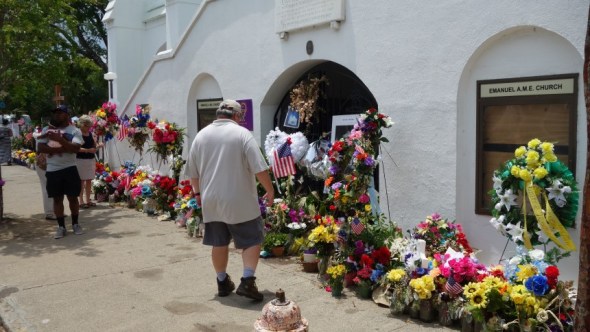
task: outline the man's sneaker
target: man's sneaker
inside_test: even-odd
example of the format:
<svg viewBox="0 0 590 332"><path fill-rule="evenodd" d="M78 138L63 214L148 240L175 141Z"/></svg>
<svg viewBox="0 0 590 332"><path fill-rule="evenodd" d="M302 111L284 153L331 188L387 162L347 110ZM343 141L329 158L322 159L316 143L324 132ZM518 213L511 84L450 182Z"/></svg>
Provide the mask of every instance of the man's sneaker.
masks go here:
<svg viewBox="0 0 590 332"><path fill-rule="evenodd" d="M219 281L216 277L218 288L218 296L221 297L225 297L229 295L235 289L235 285L228 274L226 277L223 281Z"/></svg>
<svg viewBox="0 0 590 332"><path fill-rule="evenodd" d="M80 235L84 234L84 232L80 225L78 224L74 224L72 225L73 229L73 233L76 235Z"/></svg>
<svg viewBox="0 0 590 332"><path fill-rule="evenodd" d="M259 292L256 283L255 284L256 277L249 277L247 278L241 278L241 282L239 286L236 291L236 294L252 299L256 301L263 301L263 294Z"/></svg>
<svg viewBox="0 0 590 332"><path fill-rule="evenodd" d="M58 225L58 228L54 236L54 239L58 239L63 238L66 234L66 228L64 227L59 227Z"/></svg>

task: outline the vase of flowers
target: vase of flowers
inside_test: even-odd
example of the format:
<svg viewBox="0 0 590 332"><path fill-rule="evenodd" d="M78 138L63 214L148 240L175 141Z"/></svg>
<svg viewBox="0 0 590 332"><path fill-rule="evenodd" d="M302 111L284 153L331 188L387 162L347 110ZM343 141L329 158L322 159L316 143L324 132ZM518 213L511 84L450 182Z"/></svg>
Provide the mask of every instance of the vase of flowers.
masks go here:
<svg viewBox="0 0 590 332"><path fill-rule="evenodd" d="M432 300L433 293L436 289L433 277L429 275L425 275L419 278L412 279L409 284L415 293L415 298L414 302L418 302L412 306L418 308L418 317L425 322L431 322L434 317L434 309L432 304Z"/></svg>
<svg viewBox="0 0 590 332"><path fill-rule="evenodd" d="M408 308L406 299L408 294L406 285L407 283L407 275L405 270L401 268L397 268L389 271L386 276L385 280L390 286L392 290L391 297L390 310L393 315L400 315L407 312Z"/></svg>
<svg viewBox="0 0 590 332"><path fill-rule="evenodd" d="M344 276L346 272L346 267L342 263L337 265L331 266L327 268L326 272L329 276L328 283L330 287L332 292L332 296L337 297L342 296L343 286L343 282Z"/></svg>

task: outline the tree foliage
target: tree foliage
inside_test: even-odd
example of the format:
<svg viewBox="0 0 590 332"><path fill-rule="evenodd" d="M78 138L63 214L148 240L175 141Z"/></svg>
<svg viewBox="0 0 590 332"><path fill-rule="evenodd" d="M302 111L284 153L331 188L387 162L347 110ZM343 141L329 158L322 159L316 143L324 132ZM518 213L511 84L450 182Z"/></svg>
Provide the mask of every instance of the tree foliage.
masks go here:
<svg viewBox="0 0 590 332"><path fill-rule="evenodd" d="M66 104L70 105L75 112L81 114L92 110L108 98L107 86L102 76L107 71L106 56L107 34L101 20L109 0L0 0L0 99L6 103L6 109L0 111L6 113L19 112L28 113L36 120L53 106L54 85L61 85Z"/></svg>

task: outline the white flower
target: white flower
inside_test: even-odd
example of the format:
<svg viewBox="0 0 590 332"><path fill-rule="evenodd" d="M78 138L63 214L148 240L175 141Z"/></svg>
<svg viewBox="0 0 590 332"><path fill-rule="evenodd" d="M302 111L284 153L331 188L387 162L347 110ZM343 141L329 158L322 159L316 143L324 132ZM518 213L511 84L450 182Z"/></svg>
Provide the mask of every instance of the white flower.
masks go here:
<svg viewBox="0 0 590 332"><path fill-rule="evenodd" d="M500 232L500 233L505 234L505 227L503 224L503 223L505 220L506 216L505 215L501 215L497 218L492 218L490 221L490 222L494 228Z"/></svg>
<svg viewBox="0 0 590 332"><path fill-rule="evenodd" d="M547 311L541 308L537 314L536 318L540 323L544 323L549 319Z"/></svg>
<svg viewBox="0 0 590 332"><path fill-rule="evenodd" d="M539 249L536 249L529 251L528 255L534 260L539 261L543 260L544 258L544 251L543 251Z"/></svg>
<svg viewBox="0 0 590 332"><path fill-rule="evenodd" d="M503 182L500 178L495 175L494 175L492 179L493 181L493 188L498 194L498 192L502 187L502 182Z"/></svg>
<svg viewBox="0 0 590 332"><path fill-rule="evenodd" d="M522 261L522 257L519 256L515 256L513 257L509 260L509 264L512 265L517 265L521 263Z"/></svg>
<svg viewBox="0 0 590 332"><path fill-rule="evenodd" d="M383 119L385 123L385 127L390 127L394 124L396 123L392 121L391 117L387 116L383 118Z"/></svg>
<svg viewBox="0 0 590 332"><path fill-rule="evenodd" d="M510 234L514 242L518 241L523 241L523 235L524 231L521 227L519 222L515 225L509 224L506 228L508 234Z"/></svg>
<svg viewBox="0 0 590 332"><path fill-rule="evenodd" d="M502 206L506 207L507 211L510 211L511 206L517 206L516 200L517 196L512 193L512 189L507 189L504 194L497 194L500 199L500 200L495 206L495 210L500 210Z"/></svg>
<svg viewBox="0 0 590 332"><path fill-rule="evenodd" d="M546 189L549 193L548 199L554 199L555 202L558 207L562 207L566 205L567 202L565 196L564 198L564 193L567 194L571 193L571 187L563 185L560 180L555 180L552 185L551 188L546 188Z"/></svg>

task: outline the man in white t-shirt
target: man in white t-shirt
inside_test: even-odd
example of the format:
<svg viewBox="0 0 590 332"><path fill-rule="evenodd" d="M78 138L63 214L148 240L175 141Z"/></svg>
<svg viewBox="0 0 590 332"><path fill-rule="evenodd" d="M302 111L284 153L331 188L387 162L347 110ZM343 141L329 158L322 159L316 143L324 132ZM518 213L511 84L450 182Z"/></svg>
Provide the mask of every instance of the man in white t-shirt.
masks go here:
<svg viewBox="0 0 590 332"><path fill-rule="evenodd" d="M233 238L236 249L242 249L243 271L241 282L236 291L238 295L261 301L264 297L257 289L255 271L258 263L261 246L264 237L263 226L256 188L256 178L261 183L266 192L264 198L270 207L274 199L274 191L268 170L268 166L255 139L249 131L238 124L245 115L239 103L233 100L224 100L216 111L217 119L199 132L192 143L185 173L190 178L198 204L202 206L203 218L205 229L203 244L212 246L212 263L217 274L218 296L228 296L236 287L226 272L229 250L229 243Z"/></svg>
<svg viewBox="0 0 590 332"><path fill-rule="evenodd" d="M83 143L83 139L81 131L76 127L70 124L70 119L69 110L64 104L53 110L52 115L51 125L43 128L42 133L37 140L38 152L47 154L46 178L48 182L46 186L48 197L53 198L54 206L54 211L58 223L58 227L54 239L60 239L66 235L64 211L64 196L68 198L72 221L72 227L74 234L79 235L84 233L78 222L79 210L79 204L78 199L81 189L81 182L76 165L76 154Z"/></svg>

